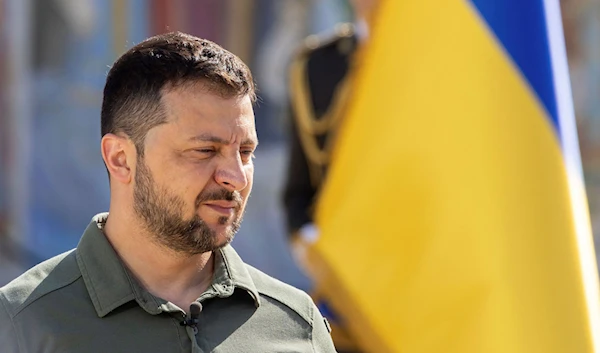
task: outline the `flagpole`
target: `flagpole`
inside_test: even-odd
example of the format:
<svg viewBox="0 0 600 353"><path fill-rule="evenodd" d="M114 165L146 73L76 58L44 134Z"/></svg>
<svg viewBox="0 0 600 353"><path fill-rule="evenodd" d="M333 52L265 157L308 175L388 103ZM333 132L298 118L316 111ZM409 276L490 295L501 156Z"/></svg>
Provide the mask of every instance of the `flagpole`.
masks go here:
<svg viewBox="0 0 600 353"><path fill-rule="evenodd" d="M576 232L580 263L586 303L587 304L590 327L591 339L595 352L600 352L600 292L598 282L598 270L594 250L593 238L583 175L572 95L562 23L559 0L544 0L550 52L558 114L559 124L561 128L561 140L568 180Z"/></svg>

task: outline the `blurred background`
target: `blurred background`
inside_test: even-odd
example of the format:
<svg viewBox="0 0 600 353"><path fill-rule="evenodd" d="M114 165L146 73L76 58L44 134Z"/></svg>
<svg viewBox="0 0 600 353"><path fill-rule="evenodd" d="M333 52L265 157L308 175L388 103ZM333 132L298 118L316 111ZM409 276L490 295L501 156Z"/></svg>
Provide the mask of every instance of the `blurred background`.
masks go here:
<svg viewBox="0 0 600 353"><path fill-rule="evenodd" d="M100 132L100 108L105 77L113 61L133 45L154 34L175 29L212 40L241 57L252 68L261 98L255 110L260 146L257 152L254 189L242 229L234 241L235 248L247 262L272 275L307 291L311 285L292 261L287 243L281 201L281 190L286 166L289 116L287 112L288 100L287 71L292 54L307 34L332 32L336 23L352 21L353 16L346 0L0 0L0 286L36 263L74 247L92 216L108 209L109 197L108 178L99 152ZM585 177L596 245L600 239L600 0L563 0L561 4Z"/></svg>

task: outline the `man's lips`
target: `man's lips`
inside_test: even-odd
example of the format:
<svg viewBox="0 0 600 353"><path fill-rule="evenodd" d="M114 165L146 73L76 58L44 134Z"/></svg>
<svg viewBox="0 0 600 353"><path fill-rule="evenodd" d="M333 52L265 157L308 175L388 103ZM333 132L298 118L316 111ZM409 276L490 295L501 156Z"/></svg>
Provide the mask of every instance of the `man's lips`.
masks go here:
<svg viewBox="0 0 600 353"><path fill-rule="evenodd" d="M231 215L238 208L238 204L237 203L233 201L220 200L217 200L213 201L205 202L204 205L207 206L217 212L226 215Z"/></svg>

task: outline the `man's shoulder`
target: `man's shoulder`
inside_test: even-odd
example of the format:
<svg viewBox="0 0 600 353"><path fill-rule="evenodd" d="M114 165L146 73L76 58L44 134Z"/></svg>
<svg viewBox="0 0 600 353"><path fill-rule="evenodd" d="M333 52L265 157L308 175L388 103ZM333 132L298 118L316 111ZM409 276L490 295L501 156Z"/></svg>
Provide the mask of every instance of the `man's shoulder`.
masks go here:
<svg viewBox="0 0 600 353"><path fill-rule="evenodd" d="M313 325L313 312L315 308L314 304L310 296L305 292L270 276L263 272L249 265L245 264L259 294L270 298L289 308L296 313L311 326Z"/></svg>
<svg viewBox="0 0 600 353"><path fill-rule="evenodd" d="M81 275L76 258L75 251L71 250L40 263L27 271L0 289L0 302L6 309L10 317L12 318L29 305L49 293L66 286L78 279Z"/></svg>

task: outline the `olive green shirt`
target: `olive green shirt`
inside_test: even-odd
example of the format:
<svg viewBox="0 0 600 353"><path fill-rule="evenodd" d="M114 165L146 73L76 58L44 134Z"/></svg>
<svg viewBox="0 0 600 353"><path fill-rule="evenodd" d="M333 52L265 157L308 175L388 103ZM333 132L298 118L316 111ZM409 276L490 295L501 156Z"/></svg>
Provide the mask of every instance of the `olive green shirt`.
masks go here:
<svg viewBox="0 0 600 353"><path fill-rule="evenodd" d="M100 229L107 213L96 216L84 233L76 249L57 256L34 267L4 287L0 288L0 351L4 353L25 352L233 352L335 352L329 332L329 327L308 295L267 275L244 263L230 245L215 252L215 272L212 284L198 299L203 308L198 318L197 333L192 327L180 325L186 316L185 312L173 304L152 295L142 287L125 267Z"/></svg>

